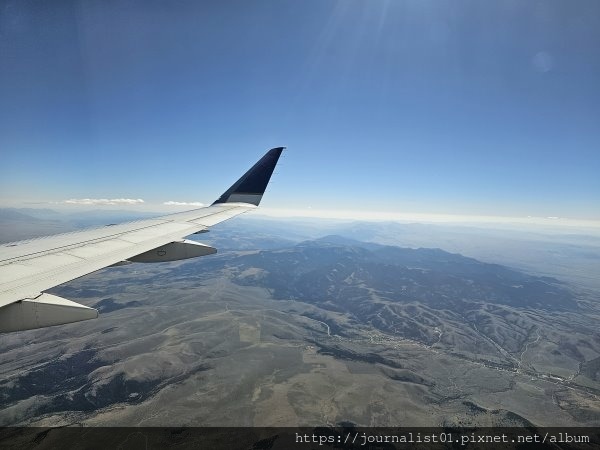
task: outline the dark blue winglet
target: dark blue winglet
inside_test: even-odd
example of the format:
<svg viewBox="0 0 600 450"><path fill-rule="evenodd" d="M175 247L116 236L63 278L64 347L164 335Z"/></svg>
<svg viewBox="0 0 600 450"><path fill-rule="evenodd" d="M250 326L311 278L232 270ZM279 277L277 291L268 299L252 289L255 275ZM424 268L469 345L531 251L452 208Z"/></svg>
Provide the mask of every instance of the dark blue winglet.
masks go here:
<svg viewBox="0 0 600 450"><path fill-rule="evenodd" d="M282 152L285 147L278 147L270 150L250 169L235 183L212 204L238 202L249 203L258 206L266 189L274 169Z"/></svg>

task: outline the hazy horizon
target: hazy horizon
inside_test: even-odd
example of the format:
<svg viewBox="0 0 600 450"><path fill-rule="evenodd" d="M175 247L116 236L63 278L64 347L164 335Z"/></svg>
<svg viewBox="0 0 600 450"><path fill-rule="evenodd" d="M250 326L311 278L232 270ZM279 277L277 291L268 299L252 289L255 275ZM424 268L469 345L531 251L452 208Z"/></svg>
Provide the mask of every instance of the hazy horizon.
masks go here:
<svg viewBox="0 0 600 450"><path fill-rule="evenodd" d="M360 210L334 210L279 208L261 207L245 216L272 220L285 219L312 220L349 222L353 221L376 222L392 222L402 224L421 223L419 224L470 226L487 228L494 227L525 231L552 232L556 233L565 232L600 235L600 220L586 220L561 217L546 217L524 216L517 217L503 216L470 215L376 211ZM32 203L0 205L0 209L31 210L52 210L60 214L85 215L95 211L99 214L108 213L147 216L162 215L209 206L201 203L174 204L110 203L60 203Z"/></svg>

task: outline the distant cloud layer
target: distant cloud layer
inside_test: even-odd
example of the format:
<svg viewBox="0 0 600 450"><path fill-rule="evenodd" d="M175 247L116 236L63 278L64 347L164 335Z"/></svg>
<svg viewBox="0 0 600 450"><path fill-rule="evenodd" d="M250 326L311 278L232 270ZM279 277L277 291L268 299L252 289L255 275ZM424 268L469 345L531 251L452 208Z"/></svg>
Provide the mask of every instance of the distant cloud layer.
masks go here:
<svg viewBox="0 0 600 450"><path fill-rule="evenodd" d="M144 203L144 199L129 199L125 198L109 199L94 199L87 198L83 199L71 199L63 201L67 204L84 205L119 205L124 204L129 205L140 204Z"/></svg>
<svg viewBox="0 0 600 450"><path fill-rule="evenodd" d="M164 205L171 206L200 206L198 207L204 206L204 204L200 202L184 202L172 201L168 201L163 203Z"/></svg>

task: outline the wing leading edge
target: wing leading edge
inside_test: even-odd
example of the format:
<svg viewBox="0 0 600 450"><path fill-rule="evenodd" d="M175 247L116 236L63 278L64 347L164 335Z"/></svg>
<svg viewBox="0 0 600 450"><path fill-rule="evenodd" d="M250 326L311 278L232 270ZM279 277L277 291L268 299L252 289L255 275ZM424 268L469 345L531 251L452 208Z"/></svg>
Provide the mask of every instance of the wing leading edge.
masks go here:
<svg viewBox="0 0 600 450"><path fill-rule="evenodd" d="M43 291L103 268L128 262L151 262L170 261L212 254L217 249L182 238L205 230L211 226L256 208L259 204L284 147L277 147L270 150L217 200L211 206L150 219L19 242L11 243L0 246L0 332L16 331L69 323L98 317L98 311Z"/></svg>

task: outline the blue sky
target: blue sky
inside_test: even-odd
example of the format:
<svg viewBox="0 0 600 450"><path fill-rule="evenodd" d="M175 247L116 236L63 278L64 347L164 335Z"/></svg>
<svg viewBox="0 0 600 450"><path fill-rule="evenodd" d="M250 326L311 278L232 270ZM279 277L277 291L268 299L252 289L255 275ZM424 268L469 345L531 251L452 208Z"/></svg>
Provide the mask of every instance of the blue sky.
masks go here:
<svg viewBox="0 0 600 450"><path fill-rule="evenodd" d="M157 209L164 201L211 202L269 148L282 145L289 147L264 201L265 208L430 213L456 215L531 216L600 220L600 3L596 1L398 1L375 0L179 1L7 1L0 3L0 141L0 202L6 206L56 205L68 199L143 199L146 208Z"/></svg>

